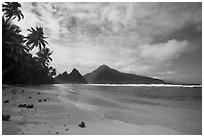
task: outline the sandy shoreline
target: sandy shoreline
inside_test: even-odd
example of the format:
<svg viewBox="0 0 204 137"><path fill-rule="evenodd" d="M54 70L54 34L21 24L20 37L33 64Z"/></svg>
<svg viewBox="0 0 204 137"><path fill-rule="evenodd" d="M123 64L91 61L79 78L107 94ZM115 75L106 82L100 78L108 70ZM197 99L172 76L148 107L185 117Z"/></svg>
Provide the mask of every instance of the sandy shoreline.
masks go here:
<svg viewBox="0 0 204 137"><path fill-rule="evenodd" d="M2 90L2 114L11 116L10 121L2 121L2 135L11 134L16 134L14 135L23 134L40 135L63 134L93 134L97 135L102 134L106 135L119 134L131 134L135 135L142 134L148 135L149 134L189 134L187 133L180 132L171 128L165 127L158 122L158 124L153 121L148 121L149 124L140 123L140 119L136 119L136 116L130 116L135 115L133 111L127 109L121 104L119 104L115 101L109 100L104 97L92 96L71 91L69 95L64 94L63 92L56 92L55 87L51 90L47 87L39 89L35 87L21 87L9 86ZM34 108L29 109L25 108L19 108L18 105L22 103L33 104ZM148 115L146 110L137 106L133 106L143 114L144 113L143 117L144 121ZM85 122L86 126L84 129L78 126L81 122ZM109 105L109 101L114 110L105 105ZM3 102L8 99L9 100L8 104ZM138 118L143 118L139 113ZM189 111L183 110L184 114ZM165 112L170 112L167 108ZM98 97L95 102L94 98L97 97ZM150 112L157 115L156 112ZM102 107L98 105L103 104ZM67 95L69 98L66 98ZM192 132L193 134L197 133Z"/></svg>

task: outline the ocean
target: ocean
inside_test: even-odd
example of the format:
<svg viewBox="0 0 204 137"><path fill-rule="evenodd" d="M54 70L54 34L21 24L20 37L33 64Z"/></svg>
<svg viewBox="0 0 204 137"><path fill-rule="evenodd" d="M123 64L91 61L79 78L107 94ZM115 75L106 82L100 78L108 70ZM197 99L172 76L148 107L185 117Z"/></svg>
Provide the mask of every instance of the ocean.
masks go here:
<svg viewBox="0 0 204 137"><path fill-rule="evenodd" d="M135 84L125 85L109 84L111 85L105 84L55 84L52 86L56 86L61 91L69 93L76 92L74 93L81 94L92 95L109 98L112 100L119 101L117 102L128 104L136 104L153 105L157 105L173 107L179 107L189 109L198 109L198 110L202 109L202 87L199 85L175 85L147 84L139 85Z"/></svg>

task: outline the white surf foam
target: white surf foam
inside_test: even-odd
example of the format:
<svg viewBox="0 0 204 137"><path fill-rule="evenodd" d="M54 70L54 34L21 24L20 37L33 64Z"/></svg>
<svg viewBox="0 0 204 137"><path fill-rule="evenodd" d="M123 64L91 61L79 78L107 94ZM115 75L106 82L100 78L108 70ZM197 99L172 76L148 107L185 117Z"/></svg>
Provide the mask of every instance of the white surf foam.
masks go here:
<svg viewBox="0 0 204 137"><path fill-rule="evenodd" d="M202 87L202 85L179 85L165 84L88 84L86 85L97 86L126 86L141 87L188 87L189 88Z"/></svg>

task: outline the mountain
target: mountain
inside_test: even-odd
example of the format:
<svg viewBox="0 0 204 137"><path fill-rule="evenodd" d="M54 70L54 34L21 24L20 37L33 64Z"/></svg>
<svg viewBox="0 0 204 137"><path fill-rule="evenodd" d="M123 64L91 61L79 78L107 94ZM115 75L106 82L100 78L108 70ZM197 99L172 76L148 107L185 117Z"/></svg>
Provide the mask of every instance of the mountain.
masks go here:
<svg viewBox="0 0 204 137"><path fill-rule="evenodd" d="M64 73L60 74L59 75L55 77L55 83L66 83L81 84L86 84L88 83L84 77L82 76L78 70L74 68L70 74L67 74L66 70Z"/></svg>
<svg viewBox="0 0 204 137"><path fill-rule="evenodd" d="M162 80L149 77L136 75L134 74L123 73L111 68L106 65L101 65L99 68L90 73L88 73L85 75L84 76L88 83L93 84L163 84L166 83Z"/></svg>

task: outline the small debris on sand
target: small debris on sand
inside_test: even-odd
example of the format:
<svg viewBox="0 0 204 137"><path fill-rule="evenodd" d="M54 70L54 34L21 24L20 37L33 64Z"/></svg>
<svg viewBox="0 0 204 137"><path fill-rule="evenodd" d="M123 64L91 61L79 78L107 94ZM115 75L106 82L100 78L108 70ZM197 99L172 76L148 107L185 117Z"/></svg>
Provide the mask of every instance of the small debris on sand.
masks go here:
<svg viewBox="0 0 204 137"><path fill-rule="evenodd" d="M24 90L21 91L24 92Z"/></svg>
<svg viewBox="0 0 204 137"><path fill-rule="evenodd" d="M66 126L65 124L64 126Z"/></svg>
<svg viewBox="0 0 204 137"><path fill-rule="evenodd" d="M28 105L24 104L19 104L18 107L26 107Z"/></svg>
<svg viewBox="0 0 204 137"><path fill-rule="evenodd" d="M26 104L22 104L22 107L26 107L27 105Z"/></svg>
<svg viewBox="0 0 204 137"><path fill-rule="evenodd" d="M9 103L9 100L5 100L4 103Z"/></svg>
<svg viewBox="0 0 204 137"><path fill-rule="evenodd" d="M26 108L33 108L33 105L27 105Z"/></svg>
<svg viewBox="0 0 204 137"><path fill-rule="evenodd" d="M35 107L31 104L32 105L26 104L19 104L18 107L23 108L32 108Z"/></svg>
<svg viewBox="0 0 204 137"><path fill-rule="evenodd" d="M31 99L31 96L29 96L29 99Z"/></svg>
<svg viewBox="0 0 204 137"><path fill-rule="evenodd" d="M69 129L66 129L67 132Z"/></svg>
<svg viewBox="0 0 204 137"><path fill-rule="evenodd" d="M56 132L57 135L59 132Z"/></svg>
<svg viewBox="0 0 204 137"><path fill-rule="evenodd" d="M2 115L2 121L9 121L10 119L10 115Z"/></svg>
<svg viewBox="0 0 204 137"><path fill-rule="evenodd" d="M38 96L40 94L38 91Z"/></svg>
<svg viewBox="0 0 204 137"><path fill-rule="evenodd" d="M39 102L42 102L40 99Z"/></svg>
<svg viewBox="0 0 204 137"><path fill-rule="evenodd" d="M83 122L82 122L78 125L82 128L86 127L85 126L85 123Z"/></svg>
<svg viewBox="0 0 204 137"><path fill-rule="evenodd" d="M46 102L46 99L44 99L44 102Z"/></svg>

